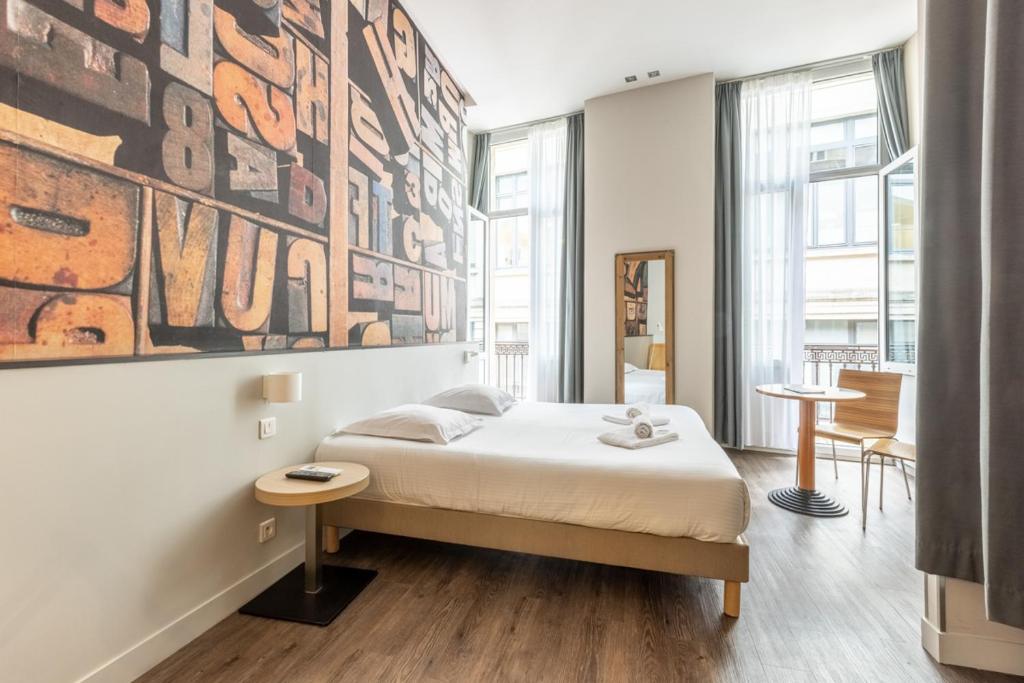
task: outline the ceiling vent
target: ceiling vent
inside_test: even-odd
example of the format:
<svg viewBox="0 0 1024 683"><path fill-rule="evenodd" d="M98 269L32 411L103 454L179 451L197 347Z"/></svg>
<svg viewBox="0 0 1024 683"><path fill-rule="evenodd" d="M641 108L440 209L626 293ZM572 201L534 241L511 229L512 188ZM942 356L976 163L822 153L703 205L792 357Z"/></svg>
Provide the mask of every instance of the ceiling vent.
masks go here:
<svg viewBox="0 0 1024 683"><path fill-rule="evenodd" d="M659 77L661 75L660 70L654 70L647 72L647 76L652 79L655 78Z"/></svg>
<svg viewBox="0 0 1024 683"><path fill-rule="evenodd" d="M625 77L625 79L624 79L626 83L633 83L637 81L638 79L636 75L630 75Z"/></svg>

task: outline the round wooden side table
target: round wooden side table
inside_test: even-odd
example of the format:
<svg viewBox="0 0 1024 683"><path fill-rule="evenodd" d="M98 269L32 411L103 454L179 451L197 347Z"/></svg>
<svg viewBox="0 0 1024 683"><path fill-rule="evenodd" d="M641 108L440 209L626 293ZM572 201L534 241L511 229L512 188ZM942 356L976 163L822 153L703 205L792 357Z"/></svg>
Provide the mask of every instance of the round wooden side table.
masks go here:
<svg viewBox="0 0 1024 683"><path fill-rule="evenodd" d="M283 507L306 507L306 525L305 561L240 609L239 613L324 626L330 624L362 591L377 576L377 571L322 564L323 522L322 505L359 493L368 486L369 470L363 465L344 462L317 462L316 465L340 469L341 473L328 481L322 482L286 478L285 474L304 465L288 466L264 475L255 482L255 498L264 504Z"/></svg>
<svg viewBox="0 0 1024 683"><path fill-rule="evenodd" d="M781 508L809 516L822 517L838 517L848 514L848 509L835 499L817 490L815 480L815 440L816 408L817 402L831 402L861 400L867 396L863 392L832 387L819 387L821 393L802 393L788 389L781 383L756 386L757 393L776 398L800 401L799 429L797 458L798 462L798 485L772 490L768 496L770 501Z"/></svg>

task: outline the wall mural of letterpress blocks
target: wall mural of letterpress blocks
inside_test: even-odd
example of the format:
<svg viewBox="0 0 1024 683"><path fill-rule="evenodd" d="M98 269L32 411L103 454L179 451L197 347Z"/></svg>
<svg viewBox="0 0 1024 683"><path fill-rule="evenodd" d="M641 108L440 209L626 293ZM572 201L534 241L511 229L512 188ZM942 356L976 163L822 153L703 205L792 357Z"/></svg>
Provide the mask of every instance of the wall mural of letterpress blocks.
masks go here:
<svg viewBox="0 0 1024 683"><path fill-rule="evenodd" d="M648 261L632 261L627 263L624 286L625 318L625 337L647 336L648 272Z"/></svg>
<svg viewBox="0 0 1024 683"><path fill-rule="evenodd" d="M0 338L0 365L455 342L466 339L465 95L399 3L387 0L0 0Z"/></svg>

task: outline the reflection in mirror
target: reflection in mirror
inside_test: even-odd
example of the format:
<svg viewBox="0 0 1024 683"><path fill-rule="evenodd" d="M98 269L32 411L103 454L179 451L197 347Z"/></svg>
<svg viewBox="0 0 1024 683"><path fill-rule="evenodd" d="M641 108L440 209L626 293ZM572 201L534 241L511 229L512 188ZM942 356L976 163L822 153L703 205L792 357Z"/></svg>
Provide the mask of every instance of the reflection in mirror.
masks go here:
<svg viewBox="0 0 1024 683"><path fill-rule="evenodd" d="M616 355L616 402L630 404L639 403L664 404L673 402L671 323L672 252L653 252L642 254L620 254L616 260L617 276Z"/></svg>

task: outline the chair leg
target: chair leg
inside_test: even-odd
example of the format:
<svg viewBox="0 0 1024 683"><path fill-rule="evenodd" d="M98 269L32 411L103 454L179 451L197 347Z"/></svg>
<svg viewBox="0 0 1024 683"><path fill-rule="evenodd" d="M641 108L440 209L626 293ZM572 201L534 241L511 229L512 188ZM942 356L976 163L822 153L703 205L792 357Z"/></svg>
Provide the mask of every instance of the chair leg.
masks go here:
<svg viewBox="0 0 1024 683"><path fill-rule="evenodd" d="M862 458L862 530L866 531L866 519L868 504L868 497L870 473L871 453L866 453L866 458Z"/></svg>
<svg viewBox="0 0 1024 683"><path fill-rule="evenodd" d="M908 500L912 500L911 491L909 486L909 482L908 477L905 466L905 461L899 460L902 470L907 492Z"/></svg>
<svg viewBox="0 0 1024 683"><path fill-rule="evenodd" d="M879 476L880 482L880 492L879 509L883 511L884 489L884 474L885 460L884 456L879 455L880 465L880 472Z"/></svg>
<svg viewBox="0 0 1024 683"><path fill-rule="evenodd" d="M836 444L834 438L831 442L832 450L832 455L834 467L835 479L839 480L838 479L838 471L836 451Z"/></svg>

